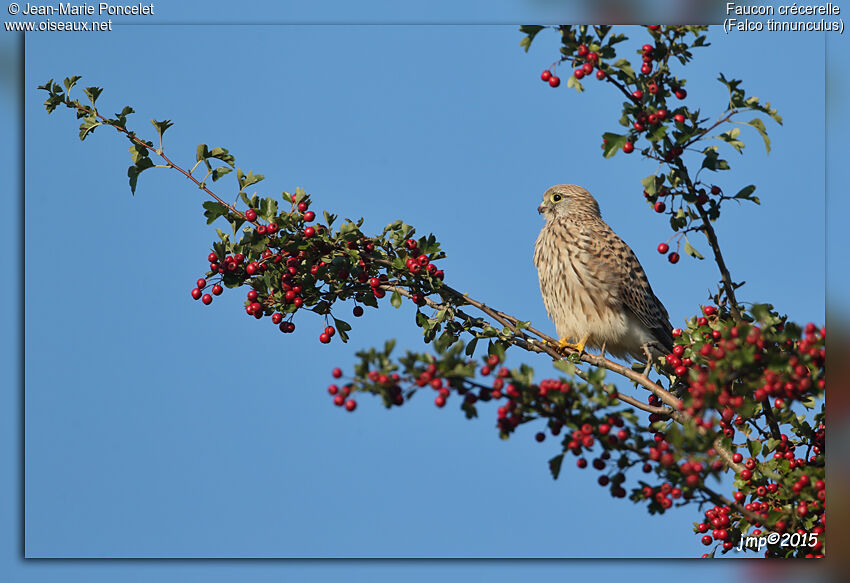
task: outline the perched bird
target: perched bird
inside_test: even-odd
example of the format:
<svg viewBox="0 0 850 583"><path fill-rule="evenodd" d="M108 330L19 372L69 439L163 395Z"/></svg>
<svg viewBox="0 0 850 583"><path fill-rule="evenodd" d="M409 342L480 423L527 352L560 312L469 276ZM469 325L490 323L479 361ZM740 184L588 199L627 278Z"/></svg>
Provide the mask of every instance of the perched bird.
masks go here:
<svg viewBox="0 0 850 583"><path fill-rule="evenodd" d="M643 269L631 248L602 220L598 203L586 189L576 185L556 185L547 190L538 209L546 221L535 243L534 262L537 268L541 293L548 314L555 324L561 347L570 347L580 351L588 347L622 358L630 357L646 363L672 351L673 345L672 329L666 309L654 293Z"/></svg>

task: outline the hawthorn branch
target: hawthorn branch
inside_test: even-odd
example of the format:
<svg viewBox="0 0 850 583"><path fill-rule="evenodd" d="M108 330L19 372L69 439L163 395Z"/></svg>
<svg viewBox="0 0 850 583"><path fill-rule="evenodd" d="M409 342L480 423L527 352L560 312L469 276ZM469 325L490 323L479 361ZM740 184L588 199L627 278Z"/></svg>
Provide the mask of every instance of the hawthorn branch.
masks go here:
<svg viewBox="0 0 850 583"><path fill-rule="evenodd" d="M202 190L221 204L247 221L248 220L245 214L223 200L207 187L202 181L198 181L192 174L173 162L166 156L162 147L156 148L147 143L136 136L125 128L99 113L92 107L78 105L72 101L66 95L65 105L78 111L92 115L98 118L105 124L126 135L131 142L149 151L154 153L164 160L170 168L174 168L194 183ZM248 221L257 226L260 224L256 221Z"/></svg>
<svg viewBox="0 0 850 583"><path fill-rule="evenodd" d="M706 210L700 205L695 205L702 221L702 229L705 234L714 255L714 259L720 271L722 284L729 303L729 308L733 319L737 322L741 321L741 315L735 294L735 287L732 278L721 251L717 236ZM683 162L679 159L677 165L683 176L688 188L691 193L696 194L696 189Z"/></svg>

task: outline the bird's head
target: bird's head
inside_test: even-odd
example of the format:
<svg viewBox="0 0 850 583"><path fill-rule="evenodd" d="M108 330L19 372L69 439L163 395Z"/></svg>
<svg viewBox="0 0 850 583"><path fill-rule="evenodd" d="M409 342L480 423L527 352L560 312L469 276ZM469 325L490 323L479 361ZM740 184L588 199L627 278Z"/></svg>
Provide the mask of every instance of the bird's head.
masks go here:
<svg viewBox="0 0 850 583"><path fill-rule="evenodd" d="M589 218L600 218L601 214L597 202L586 189L577 185L563 184L553 186L544 193L542 202L538 208L538 212L543 215L547 221L554 218L570 216L579 217L585 216Z"/></svg>

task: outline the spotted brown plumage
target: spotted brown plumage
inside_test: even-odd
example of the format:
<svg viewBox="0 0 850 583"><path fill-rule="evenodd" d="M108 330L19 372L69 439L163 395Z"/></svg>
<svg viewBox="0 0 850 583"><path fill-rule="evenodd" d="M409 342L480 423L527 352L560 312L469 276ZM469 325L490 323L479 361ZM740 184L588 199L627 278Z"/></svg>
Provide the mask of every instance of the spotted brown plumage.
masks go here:
<svg viewBox="0 0 850 583"><path fill-rule="evenodd" d="M584 350L585 346L623 358L629 357L645 362L647 349L653 357L671 352L673 347L672 329L666 309L653 292L646 275L633 251L602 219L598 203L588 191L578 185L556 185L547 190L538 209L546 221L535 243L534 262L538 270L541 293L547 312L554 323L562 345Z"/></svg>

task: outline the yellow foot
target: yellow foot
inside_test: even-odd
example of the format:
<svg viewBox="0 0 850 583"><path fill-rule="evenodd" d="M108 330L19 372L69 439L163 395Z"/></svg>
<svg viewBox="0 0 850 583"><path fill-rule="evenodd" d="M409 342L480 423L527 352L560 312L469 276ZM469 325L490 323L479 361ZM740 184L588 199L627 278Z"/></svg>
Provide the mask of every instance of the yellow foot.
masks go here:
<svg viewBox="0 0 850 583"><path fill-rule="evenodd" d="M588 339L587 337L581 339L578 343L573 343L569 342L567 338L564 338L559 341L558 346L562 351L565 348L569 348L575 350L580 354L584 353L586 343Z"/></svg>

